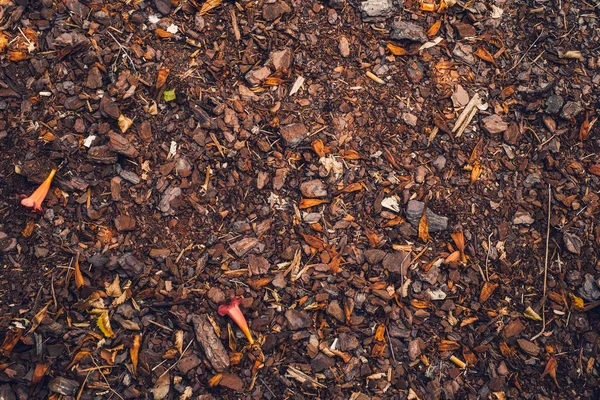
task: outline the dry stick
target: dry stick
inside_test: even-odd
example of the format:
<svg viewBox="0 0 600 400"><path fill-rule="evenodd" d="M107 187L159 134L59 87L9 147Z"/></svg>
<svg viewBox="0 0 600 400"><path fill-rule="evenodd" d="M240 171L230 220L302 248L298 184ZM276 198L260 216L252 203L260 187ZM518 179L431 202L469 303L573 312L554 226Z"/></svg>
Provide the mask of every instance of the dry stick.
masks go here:
<svg viewBox="0 0 600 400"><path fill-rule="evenodd" d="M486 280L489 281L489 272L488 267L489 259L489 255L491 248L491 238L493 234L493 231L488 237L488 250L486 254L486 260L485 264L486 274Z"/></svg>
<svg viewBox="0 0 600 400"><path fill-rule="evenodd" d="M180 360L182 359L186 352L193 342L193 339L192 339L183 351L178 360L172 365L164 372L160 375L158 379L159 379L166 374L177 365Z"/></svg>
<svg viewBox="0 0 600 400"><path fill-rule="evenodd" d="M549 253L549 243L550 227L551 205L551 194L552 190L551 185L548 185L548 204L547 221L546 244L545 256L544 271L543 291L542 308L542 315L543 323L542 330L538 334L531 338L531 341L533 341L540 337L545 331L546 324L545 315L545 308L547 285L548 257Z"/></svg>
<svg viewBox="0 0 600 400"><path fill-rule="evenodd" d="M505 73L507 74L518 66L523 60L527 55L529 52L538 41L544 32L544 29L542 29L542 30L538 36L528 49L525 52L513 67L512 67Z"/></svg>
<svg viewBox="0 0 600 400"><path fill-rule="evenodd" d="M386 332L388 339L390 350L390 352L395 363L398 363L395 357L395 356L389 333L389 330L387 326L386 327Z"/></svg>

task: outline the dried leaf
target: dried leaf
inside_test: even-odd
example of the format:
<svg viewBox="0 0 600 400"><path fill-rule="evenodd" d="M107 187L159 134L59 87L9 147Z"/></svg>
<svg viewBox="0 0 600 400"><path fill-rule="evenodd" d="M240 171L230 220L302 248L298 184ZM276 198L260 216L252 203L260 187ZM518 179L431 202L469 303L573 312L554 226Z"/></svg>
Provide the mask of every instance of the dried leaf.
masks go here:
<svg viewBox="0 0 600 400"><path fill-rule="evenodd" d="M351 149L349 150L342 150L340 151L340 155L343 159L348 160L359 160L363 158L357 151Z"/></svg>
<svg viewBox="0 0 600 400"><path fill-rule="evenodd" d="M542 372L541 378L543 378L547 375L551 376L553 379L557 387L559 387L558 380L557 382L556 372L557 362L555 358L551 356L550 358L549 358L543 373Z"/></svg>
<svg viewBox="0 0 600 400"><path fill-rule="evenodd" d="M28 237L32 234L35 227L35 223L33 220L29 220L31 221L28 221L25 228L23 229L22 234L24 237Z"/></svg>
<svg viewBox="0 0 600 400"><path fill-rule="evenodd" d="M169 102L174 100L176 99L175 90L176 89L173 89L169 90L165 90L163 93L163 98L165 102Z"/></svg>
<svg viewBox="0 0 600 400"><path fill-rule="evenodd" d="M430 12L435 12L437 8L435 4L428 3L424 2L422 2L421 5L421 11Z"/></svg>
<svg viewBox="0 0 600 400"><path fill-rule="evenodd" d="M224 376L220 373L216 375L209 379L208 383L210 387L214 387L218 385L222 379L223 377Z"/></svg>
<svg viewBox="0 0 600 400"><path fill-rule="evenodd" d="M174 35L173 34L160 28L157 28L155 31L157 35L161 38L170 38Z"/></svg>
<svg viewBox="0 0 600 400"><path fill-rule="evenodd" d="M393 55L400 56L407 54L407 51L403 48L399 46L393 44L389 42L388 42L386 46L387 48Z"/></svg>
<svg viewBox="0 0 600 400"><path fill-rule="evenodd" d="M31 385L33 386L39 383L45 375L49 368L50 368L50 364L46 363L38 363L35 368L33 375L31 378Z"/></svg>
<svg viewBox="0 0 600 400"><path fill-rule="evenodd" d="M336 275L341 272L341 266L340 268L341 260L341 256L339 255L337 255L333 257L329 264L329 266L333 274Z"/></svg>
<svg viewBox="0 0 600 400"><path fill-rule="evenodd" d="M586 117L585 119L582 123L580 127L579 134L579 140L583 142L584 141L588 139L589 133L591 129L591 128L589 120L589 113L586 112Z"/></svg>
<svg viewBox="0 0 600 400"><path fill-rule="evenodd" d="M481 303L483 303L489 299L489 298L494 292L498 286L498 284L496 283L492 283L488 281L486 281L481 291L479 299Z"/></svg>
<svg viewBox="0 0 600 400"><path fill-rule="evenodd" d="M311 143L312 148L319 157L324 157L326 156L325 147L321 139L317 139Z"/></svg>
<svg viewBox="0 0 600 400"><path fill-rule="evenodd" d="M67 366L66 371L68 371L74 366L83 358L92 354L88 351L79 351L74 357L70 364Z"/></svg>
<svg viewBox="0 0 600 400"><path fill-rule="evenodd" d="M9 41L8 37L4 32L0 31L0 53L3 52L8 45Z"/></svg>
<svg viewBox="0 0 600 400"><path fill-rule="evenodd" d="M464 240L464 235L462 231L457 231L459 232L455 232L451 233L451 236L456 246L460 253L462 262L466 262L466 257L464 254L465 245Z"/></svg>
<svg viewBox="0 0 600 400"><path fill-rule="evenodd" d="M429 234L428 227L426 212L423 212L423 216L422 214L419 224L418 229L419 238L424 242L428 242L431 238Z"/></svg>
<svg viewBox="0 0 600 400"><path fill-rule="evenodd" d="M79 261L79 253L77 253L77 255L75 259L74 267L75 273L75 284L77 289L79 289L85 285L84 277L83 277L80 266Z"/></svg>
<svg viewBox="0 0 600 400"><path fill-rule="evenodd" d="M527 307L523 314L525 317L536 321L542 321L542 317L537 313L530 307Z"/></svg>
<svg viewBox="0 0 600 400"><path fill-rule="evenodd" d="M475 322L480 318L476 317L468 317L470 318L466 318L461 322L460 327L463 327L471 324Z"/></svg>
<svg viewBox="0 0 600 400"><path fill-rule="evenodd" d="M501 354L505 357L510 358L514 357L516 355L516 351L515 350L510 348L506 342L501 342L499 346Z"/></svg>
<svg viewBox="0 0 600 400"><path fill-rule="evenodd" d="M456 342L448 340L441 340L441 341L438 345L438 350L441 351L452 351L460 349L460 344Z"/></svg>
<svg viewBox="0 0 600 400"><path fill-rule="evenodd" d="M112 337L114 334L110 322L108 311L105 311L101 313L97 319L96 323L98 327L105 336L106 337Z"/></svg>
<svg viewBox="0 0 600 400"><path fill-rule="evenodd" d="M255 289L259 289L269 284L273 279L274 278L263 278L259 279L247 281L249 282L247 283Z"/></svg>
<svg viewBox="0 0 600 400"><path fill-rule="evenodd" d="M132 126L133 122L131 119L121 114L118 119L118 124L120 129L122 133L124 133Z"/></svg>
<svg viewBox="0 0 600 400"><path fill-rule="evenodd" d="M579 51L573 50L569 50L571 51L564 52L558 51L559 58L566 59L576 59L581 60L582 58L582 53Z"/></svg>
<svg viewBox="0 0 600 400"><path fill-rule="evenodd" d="M175 338L174 345L177 350L178 350L179 354L183 354L183 347L184 333L182 330L178 330L175 334Z"/></svg>
<svg viewBox="0 0 600 400"><path fill-rule="evenodd" d="M120 279L118 275L115 275L115 278L111 284L109 284L105 283L105 290L106 294L110 297L119 297L122 293L122 291L120 285Z"/></svg>
<svg viewBox="0 0 600 400"><path fill-rule="evenodd" d="M8 52L9 56L9 61L16 62L22 61L28 58L28 55L25 53L21 51L10 51Z"/></svg>
<svg viewBox="0 0 600 400"><path fill-rule="evenodd" d="M0 354L6 357L10 356L11 352L18 342L22 338L23 330L21 329L9 329L5 334L4 340L0 349Z"/></svg>
<svg viewBox="0 0 600 400"><path fill-rule="evenodd" d="M430 304L429 301L424 300L412 299L411 301L411 305L416 308L419 309L425 309L429 308Z"/></svg>
<svg viewBox="0 0 600 400"><path fill-rule="evenodd" d="M305 209L317 206L321 204L327 203L329 202L328 200L318 199L308 199L304 198L300 200L299 209Z"/></svg>
<svg viewBox="0 0 600 400"><path fill-rule="evenodd" d="M48 302L34 317L32 326L28 332L27 332L26 336L29 335L35 331L46 315L46 313L51 303L52 302Z"/></svg>
<svg viewBox="0 0 600 400"><path fill-rule="evenodd" d="M213 9L218 6L222 3L222 0L207 0L202 6L200 10L199 15L204 15L206 14Z"/></svg>
<svg viewBox="0 0 600 400"><path fill-rule="evenodd" d="M346 193L349 193L359 191L363 189L363 185L359 182L354 182L345 187L342 191Z"/></svg>
<svg viewBox="0 0 600 400"><path fill-rule="evenodd" d="M494 65L497 66L497 64L492 54L484 47L478 47L476 51L473 54L481 59Z"/></svg>
<svg viewBox="0 0 600 400"><path fill-rule="evenodd" d="M450 254L444 261L445 264L448 264L458 262L460 259L461 254L460 251L457 250Z"/></svg>
<svg viewBox="0 0 600 400"><path fill-rule="evenodd" d="M377 233L371 230L367 229L365 229L365 234L367 237L369 241L370 247L374 248L378 247L381 243L381 239Z"/></svg>
<svg viewBox="0 0 600 400"><path fill-rule="evenodd" d="M480 163L478 162L476 162L473 166L471 172L471 183L475 183L478 180L482 173L482 168Z"/></svg>
<svg viewBox="0 0 600 400"><path fill-rule="evenodd" d="M156 89L158 89L165 85L165 84L170 72L169 68L164 67L159 70L157 77L156 83L155 85Z"/></svg>
<svg viewBox="0 0 600 400"><path fill-rule="evenodd" d="M432 37L433 37L438 33L441 28L442 22L441 18L440 20L438 20L431 26L427 32L427 36Z"/></svg>
<svg viewBox="0 0 600 400"><path fill-rule="evenodd" d="M326 243L324 242L320 239L318 237L301 233L304 239L309 246L316 249L320 251L324 250L325 248Z"/></svg>
<svg viewBox="0 0 600 400"><path fill-rule="evenodd" d="M575 310L579 310L580 311L584 309L584 303L583 299L577 296L572 293L568 294L571 298L572 306Z"/></svg>

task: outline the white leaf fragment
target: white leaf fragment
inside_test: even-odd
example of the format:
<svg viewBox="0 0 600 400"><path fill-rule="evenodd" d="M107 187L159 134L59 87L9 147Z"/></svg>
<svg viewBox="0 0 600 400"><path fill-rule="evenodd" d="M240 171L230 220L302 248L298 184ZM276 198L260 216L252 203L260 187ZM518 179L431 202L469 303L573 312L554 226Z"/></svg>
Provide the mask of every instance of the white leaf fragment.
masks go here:
<svg viewBox="0 0 600 400"><path fill-rule="evenodd" d="M492 12L491 17L494 19L500 19L502 16L504 12L504 10L494 5L492 5Z"/></svg>
<svg viewBox="0 0 600 400"><path fill-rule="evenodd" d="M170 146L169 152L167 158L169 160L174 158L176 154L177 150L177 144L175 141L171 141Z"/></svg>
<svg viewBox="0 0 600 400"><path fill-rule="evenodd" d="M91 146L93 142L96 138L96 136L95 135L91 135L87 137L86 137L83 142L83 145L88 148L91 147Z"/></svg>
<svg viewBox="0 0 600 400"><path fill-rule="evenodd" d="M443 39L441 37L437 37L432 41L430 41L423 44L419 49L419 51L422 50L424 50L435 46L440 43Z"/></svg>
<svg viewBox="0 0 600 400"><path fill-rule="evenodd" d="M298 92L298 91L302 86L306 79L301 76L298 76L291 89L290 88L289 96L291 96Z"/></svg>
<svg viewBox="0 0 600 400"><path fill-rule="evenodd" d="M399 198L396 196L392 196L390 197L384 198L381 203L381 206L387 209L391 210L395 212L399 212L400 211L399 202Z"/></svg>

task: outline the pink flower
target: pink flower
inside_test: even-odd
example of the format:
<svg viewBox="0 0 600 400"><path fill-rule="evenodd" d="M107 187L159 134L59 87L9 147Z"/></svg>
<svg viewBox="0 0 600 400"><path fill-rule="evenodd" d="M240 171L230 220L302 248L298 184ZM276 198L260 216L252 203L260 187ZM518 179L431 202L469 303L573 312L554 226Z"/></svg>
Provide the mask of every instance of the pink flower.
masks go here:
<svg viewBox="0 0 600 400"><path fill-rule="evenodd" d="M232 298L230 303L219 306L218 311L219 315L223 316L228 315L238 326L243 332L251 345L254 344L254 340L252 336L246 320L239 307L239 304L244 300L240 298Z"/></svg>
<svg viewBox="0 0 600 400"><path fill-rule="evenodd" d="M52 180L57 170L53 169L43 183L34 191L32 195L21 200L21 204L26 207L35 209L33 211L42 211L41 205L45 198L50 188Z"/></svg>

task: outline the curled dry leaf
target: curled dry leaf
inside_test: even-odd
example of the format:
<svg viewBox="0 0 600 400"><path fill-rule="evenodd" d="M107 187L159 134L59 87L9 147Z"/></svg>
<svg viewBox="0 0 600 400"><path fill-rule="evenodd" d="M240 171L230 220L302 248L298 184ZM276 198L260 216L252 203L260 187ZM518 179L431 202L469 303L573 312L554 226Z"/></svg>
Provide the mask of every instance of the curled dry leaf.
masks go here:
<svg viewBox="0 0 600 400"><path fill-rule="evenodd" d="M588 139L589 133L591 129L591 125L589 119L589 113L586 112L586 117L584 121L582 123L580 127L579 134L579 138L582 142Z"/></svg>
<svg viewBox="0 0 600 400"><path fill-rule="evenodd" d="M110 319L108 313L108 311L103 311L98 317L96 323L96 324L101 331L105 336L106 337L111 337L115 334L114 333L111 326Z"/></svg>
<svg viewBox="0 0 600 400"><path fill-rule="evenodd" d="M573 308L576 310L580 311L584 309L584 303L583 299L577 296L572 293L569 294L569 295L571 299L571 303Z"/></svg>
<svg viewBox="0 0 600 400"><path fill-rule="evenodd" d="M137 374L138 359L140 346L141 344L141 335L135 335L133 338L132 348L131 346L130 351L130 356L132 363L134 376L138 375Z"/></svg>
<svg viewBox="0 0 600 400"><path fill-rule="evenodd" d="M464 253L465 248L464 235L462 231L457 231L459 232L455 232L451 233L451 236L459 252L460 252L461 260L464 264L467 260L466 257Z"/></svg>
<svg viewBox="0 0 600 400"><path fill-rule="evenodd" d="M494 58L490 52L484 47L478 47L476 51L473 54L481 59L494 65L497 66L497 64Z"/></svg>
<svg viewBox="0 0 600 400"><path fill-rule="evenodd" d="M210 387L214 387L218 385L221 381L223 377L224 376L220 373L218 373L218 374L209 379L208 383Z"/></svg>
<svg viewBox="0 0 600 400"><path fill-rule="evenodd" d="M325 249L325 242L324 242L320 239L318 237L302 233L302 235L307 244L311 247L317 249L315 250L321 251Z"/></svg>
<svg viewBox="0 0 600 400"><path fill-rule="evenodd" d="M348 160L359 160L364 158L356 151L351 149L349 150L342 150L340 151L340 155L343 159Z"/></svg>
<svg viewBox="0 0 600 400"><path fill-rule="evenodd" d="M115 275L115 278L111 284L105 283L105 290L106 294L110 297L117 297L121 296L122 292L120 284L120 279L118 275Z"/></svg>
<svg viewBox="0 0 600 400"><path fill-rule="evenodd" d="M463 327L471 324L475 322L480 319L477 317L468 317L470 318L466 318L460 323L460 327Z"/></svg>
<svg viewBox="0 0 600 400"><path fill-rule="evenodd" d="M178 350L179 354L182 354L183 352L183 347L184 333L182 330L178 330L175 334L175 338L174 345L177 350Z"/></svg>
<svg viewBox="0 0 600 400"><path fill-rule="evenodd" d="M164 67L160 69L158 73L157 78L155 85L156 89L158 89L165 85L170 72L169 68Z"/></svg>
<svg viewBox="0 0 600 400"><path fill-rule="evenodd" d="M363 185L359 182L355 182L346 186L342 191L346 193L350 193L362 190L363 189Z"/></svg>
<svg viewBox="0 0 600 400"><path fill-rule="evenodd" d="M525 317L536 321L542 321L542 317L537 313L530 307L527 307L523 314Z"/></svg>
<svg viewBox="0 0 600 400"><path fill-rule="evenodd" d="M79 252L78 252L75 259L74 266L75 274L75 284L77 289L79 289L85 285L84 277L83 276L80 268L79 259Z"/></svg>
<svg viewBox="0 0 600 400"><path fill-rule="evenodd" d="M118 119L118 124L120 129L122 133L124 133L132 126L133 122L133 120L121 114Z"/></svg>
<svg viewBox="0 0 600 400"><path fill-rule="evenodd" d="M304 198L300 200L299 209L305 209L317 206L329 202L328 200L320 199L310 199Z"/></svg>
<svg viewBox="0 0 600 400"><path fill-rule="evenodd" d="M441 341L438 345L438 350L441 351L454 351L460 349L460 344L454 341L446 340L441 340Z"/></svg>
<svg viewBox="0 0 600 400"><path fill-rule="evenodd" d="M483 303L489 299L489 298L494 292L498 286L498 284L496 283L492 283L488 281L486 281L481 291L480 296L480 302Z"/></svg>
<svg viewBox="0 0 600 400"><path fill-rule="evenodd" d="M543 378L547 375L549 375L554 381L557 387L560 387L557 380L556 373L557 362L555 358L551 356L550 358L549 358L543 373L542 372L541 378Z"/></svg>
<svg viewBox="0 0 600 400"><path fill-rule="evenodd" d="M473 166L471 172L471 183L475 183L478 180L482 173L482 168L480 163L478 162L476 162Z"/></svg>

